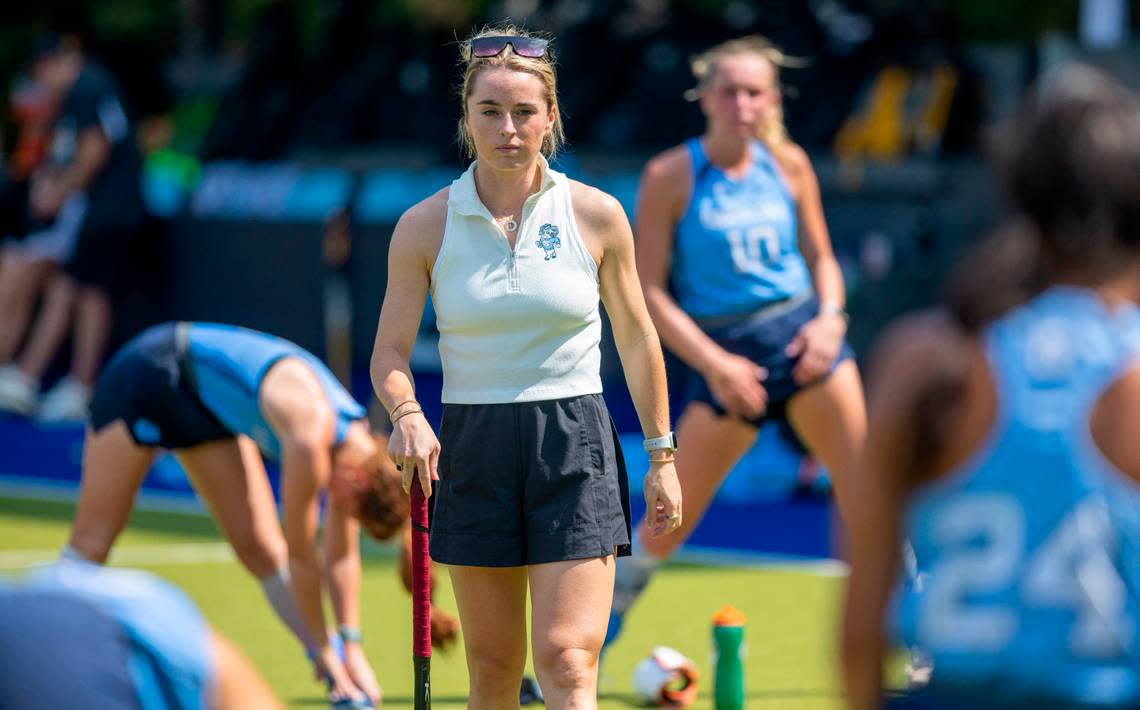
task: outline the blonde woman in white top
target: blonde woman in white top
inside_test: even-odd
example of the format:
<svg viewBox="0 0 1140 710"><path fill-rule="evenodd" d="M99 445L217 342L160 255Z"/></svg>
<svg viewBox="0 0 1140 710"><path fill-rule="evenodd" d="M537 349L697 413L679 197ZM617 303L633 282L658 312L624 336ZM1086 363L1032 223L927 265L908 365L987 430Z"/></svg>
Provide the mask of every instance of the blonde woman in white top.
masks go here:
<svg viewBox="0 0 1140 710"><path fill-rule="evenodd" d="M601 393L598 298L605 304L652 459L644 488L654 534L669 534L681 525L681 498L675 472L661 347L641 294L630 226L617 200L550 169L545 159L563 139L548 41L507 26L478 33L464 43L463 115L459 135L476 162L457 181L405 212L395 229L390 250L389 279L372 362L373 384L395 423L389 451L403 471L406 489L416 480L434 500L431 557L449 567L461 618L470 677L470 709L515 707L526 658L526 595L531 590L533 662L548 707L595 708L598 658L609 613L616 555L628 554L630 518L624 463ZM444 413L439 440L416 403L409 359L426 296L430 291L437 314L444 379Z"/></svg>

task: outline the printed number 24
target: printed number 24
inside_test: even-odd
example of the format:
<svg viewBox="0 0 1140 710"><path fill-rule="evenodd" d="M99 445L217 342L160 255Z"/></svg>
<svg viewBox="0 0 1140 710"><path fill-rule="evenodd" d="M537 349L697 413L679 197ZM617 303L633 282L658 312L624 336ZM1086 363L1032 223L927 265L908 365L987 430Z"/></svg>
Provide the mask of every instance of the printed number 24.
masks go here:
<svg viewBox="0 0 1140 710"><path fill-rule="evenodd" d="M1015 498L1003 495L980 495L957 501L940 512L929 530L937 545L962 550L936 564L929 572L928 586L922 595L922 611L919 632L919 641L935 649L999 652L1018 632L1019 621L1016 608L1005 604L967 601L969 597L997 593L1017 583L1022 604L1039 607L1072 609L1075 614L1068 638L1069 651L1080 657L1112 657L1131 645L1133 626L1126 610L1127 590L1111 559L1113 525L1103 501L1088 498L1076 506L1023 566L1022 562L1026 528L1023 508ZM1016 579L1019 569L1024 569L1020 582ZM979 547L971 541L985 540Z"/></svg>

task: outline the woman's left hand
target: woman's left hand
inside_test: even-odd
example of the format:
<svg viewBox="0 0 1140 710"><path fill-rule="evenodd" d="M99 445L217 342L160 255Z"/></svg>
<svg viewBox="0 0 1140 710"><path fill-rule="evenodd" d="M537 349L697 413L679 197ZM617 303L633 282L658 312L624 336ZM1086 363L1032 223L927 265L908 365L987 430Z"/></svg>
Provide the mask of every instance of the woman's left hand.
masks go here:
<svg viewBox="0 0 1140 710"><path fill-rule="evenodd" d="M649 528L653 537L673 532L680 528L682 523L682 494L673 461L659 463L651 460L649 471L644 482L644 493L647 505L647 515L650 516Z"/></svg>
<svg viewBox="0 0 1140 710"><path fill-rule="evenodd" d="M840 315L820 314L803 325L797 334L785 349L785 354L791 358L799 358L791 373L796 384L805 385L820 379L828 373L840 351L846 331L846 323Z"/></svg>
<svg viewBox="0 0 1140 710"><path fill-rule="evenodd" d="M360 690L367 694L376 707L380 706L382 698L381 690L374 673L360 644L356 643L345 643L345 667L350 677Z"/></svg>

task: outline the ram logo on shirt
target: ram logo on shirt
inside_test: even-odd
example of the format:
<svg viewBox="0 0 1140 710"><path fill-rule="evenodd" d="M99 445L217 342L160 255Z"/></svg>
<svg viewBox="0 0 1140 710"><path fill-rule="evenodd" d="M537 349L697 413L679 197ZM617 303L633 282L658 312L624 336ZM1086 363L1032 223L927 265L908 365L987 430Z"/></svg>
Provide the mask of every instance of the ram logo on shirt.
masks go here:
<svg viewBox="0 0 1140 710"><path fill-rule="evenodd" d="M561 246L561 241L559 237L559 228L553 224L545 223L539 229L539 238L536 244L545 251L545 255L544 260L548 261L557 257L556 249Z"/></svg>

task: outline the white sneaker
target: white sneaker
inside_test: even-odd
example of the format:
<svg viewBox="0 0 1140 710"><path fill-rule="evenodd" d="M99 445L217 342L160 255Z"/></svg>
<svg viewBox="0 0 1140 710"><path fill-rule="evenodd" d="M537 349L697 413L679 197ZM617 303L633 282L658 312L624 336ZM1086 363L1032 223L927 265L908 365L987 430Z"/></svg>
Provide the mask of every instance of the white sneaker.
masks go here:
<svg viewBox="0 0 1140 710"><path fill-rule="evenodd" d="M38 405L39 383L16 366L9 364L0 366L0 412L7 412L29 417L36 412Z"/></svg>
<svg viewBox="0 0 1140 710"><path fill-rule="evenodd" d="M68 422L80 422L85 421L88 415L88 408L92 393L92 388L81 383L77 380L70 376L66 376L44 395L37 417L40 421L57 423Z"/></svg>

